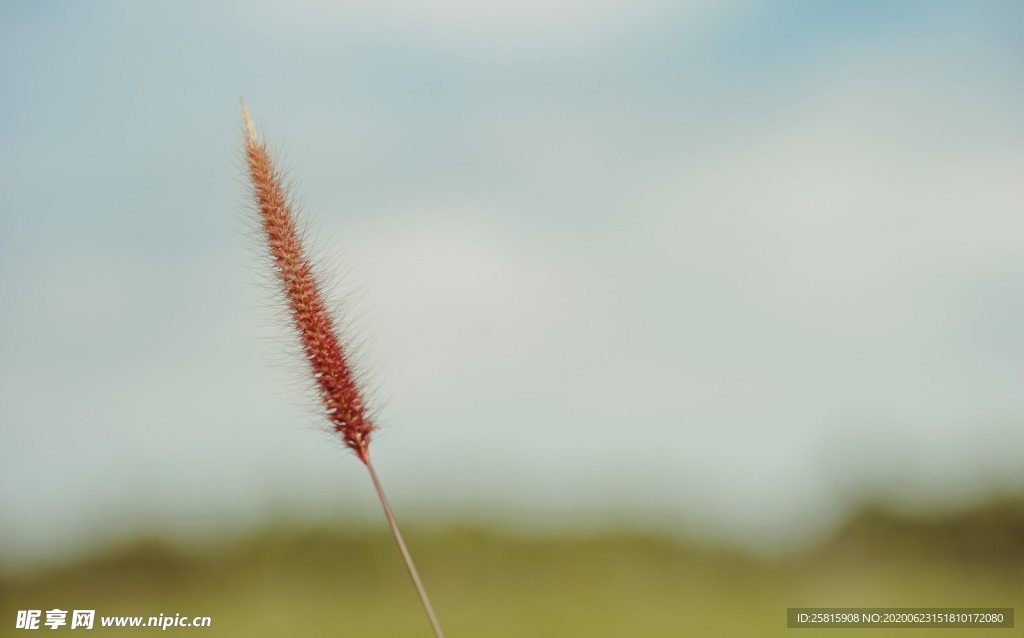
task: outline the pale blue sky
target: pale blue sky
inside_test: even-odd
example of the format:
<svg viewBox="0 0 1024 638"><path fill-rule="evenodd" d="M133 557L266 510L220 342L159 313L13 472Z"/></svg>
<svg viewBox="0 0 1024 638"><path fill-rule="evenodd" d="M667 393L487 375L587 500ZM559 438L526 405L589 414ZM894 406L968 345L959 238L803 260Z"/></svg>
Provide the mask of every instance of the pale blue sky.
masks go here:
<svg viewBox="0 0 1024 638"><path fill-rule="evenodd" d="M296 370L273 365L282 352L250 272L236 204L239 95L283 148L320 227L325 252L341 251L359 317L355 330L374 369L385 429L372 451L401 516L497 519L521 525L586 525L621 519L770 544L828 527L861 494L879 492L925 507L1019 487L1024 476L1024 75L1024 11L1017 2L515 2L307 1L292 2L36 3L0 7L0 269L0 513L0 559L13 563L155 528L183 534L232 529L276 515L378 517L363 469L317 431Z"/></svg>

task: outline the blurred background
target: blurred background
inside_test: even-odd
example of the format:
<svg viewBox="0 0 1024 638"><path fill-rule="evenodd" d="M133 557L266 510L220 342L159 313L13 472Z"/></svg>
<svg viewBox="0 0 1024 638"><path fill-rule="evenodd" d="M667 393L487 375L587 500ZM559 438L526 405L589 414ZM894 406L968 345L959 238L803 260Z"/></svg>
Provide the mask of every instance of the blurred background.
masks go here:
<svg viewBox="0 0 1024 638"><path fill-rule="evenodd" d="M330 266L383 426L371 453L452 635L668 635L784 631L786 606L1014 606L1024 571L1024 82L1024 7L1016 2L494 0L225 2L2 3L0 15L0 551L0 627L19 609L97 604L99 613L212 613L211 635L352 632L367 636L427 632L363 467L321 430L287 335L258 280L240 212L240 96L283 153L313 218L319 256Z"/></svg>

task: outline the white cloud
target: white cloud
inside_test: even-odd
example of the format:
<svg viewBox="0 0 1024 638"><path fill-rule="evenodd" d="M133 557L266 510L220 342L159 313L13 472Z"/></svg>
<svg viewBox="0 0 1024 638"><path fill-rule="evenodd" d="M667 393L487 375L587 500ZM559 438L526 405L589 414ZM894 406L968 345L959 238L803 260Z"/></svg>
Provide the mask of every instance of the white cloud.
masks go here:
<svg viewBox="0 0 1024 638"><path fill-rule="evenodd" d="M375 343L387 344L387 351L397 357L395 374L411 384L415 396L432 397L445 396L445 388L464 387L488 368L519 361L560 326L568 303L565 278L557 258L542 247L502 226L479 222L464 204L433 209L428 206L417 206L417 215L401 217L404 221L355 238L347 254L353 266L351 276L361 294L360 307L365 306L374 318Z"/></svg>
<svg viewBox="0 0 1024 638"><path fill-rule="evenodd" d="M708 17L739 3L699 0L671 3L664 0L640 0L632 3L619 0L493 0L486 2L467 0L349 0L338 2L326 0L304 0L285 4L273 2L246 3L235 8L236 18L262 30L319 33L333 30L339 35L364 31L406 34L431 41L437 44L477 52L513 51L518 56L532 58L544 54L585 49L662 15L671 15L682 24L690 23L695 27Z"/></svg>

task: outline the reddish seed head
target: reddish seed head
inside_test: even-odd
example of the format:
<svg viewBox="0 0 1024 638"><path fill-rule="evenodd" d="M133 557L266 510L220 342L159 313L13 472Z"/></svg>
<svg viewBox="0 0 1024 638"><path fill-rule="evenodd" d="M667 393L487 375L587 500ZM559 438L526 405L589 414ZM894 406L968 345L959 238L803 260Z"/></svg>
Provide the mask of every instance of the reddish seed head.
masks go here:
<svg viewBox="0 0 1024 638"><path fill-rule="evenodd" d="M245 158L252 185L252 196L266 243L291 316L329 420L334 430L342 435L344 442L365 464L368 459L367 447L372 433L376 428L367 414L363 399L342 343L338 337L334 322L327 310L318 284L304 251L291 206L280 175L266 144L257 139L248 111L243 100L242 106L246 130Z"/></svg>

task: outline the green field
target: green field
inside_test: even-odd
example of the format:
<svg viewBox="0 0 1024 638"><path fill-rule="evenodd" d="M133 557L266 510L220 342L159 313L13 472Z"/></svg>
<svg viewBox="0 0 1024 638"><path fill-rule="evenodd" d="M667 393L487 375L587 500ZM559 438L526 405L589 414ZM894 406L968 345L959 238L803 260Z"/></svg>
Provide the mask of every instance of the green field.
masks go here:
<svg viewBox="0 0 1024 638"><path fill-rule="evenodd" d="M792 556L768 559L641 533L541 536L455 528L440 531L408 530L407 537L448 637L542 637L819 636L1010 635L1017 630L979 629L786 629L786 608L818 606L961 606L1020 607L1024 597L1024 505L1004 502L953 515L922 520L867 509L834 537ZM157 542L143 542L89 560L40 573L0 578L0 635L21 635L14 628L18 609L97 609L97 616L210 615L211 628L167 628L167 633L218 636L355 636L371 638L432 635L392 540L385 530L306 529L293 526L273 528L207 552L176 552ZM100 628L98 619L95 634L152 635L156 628Z"/></svg>

